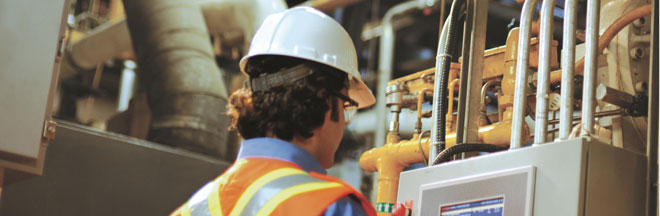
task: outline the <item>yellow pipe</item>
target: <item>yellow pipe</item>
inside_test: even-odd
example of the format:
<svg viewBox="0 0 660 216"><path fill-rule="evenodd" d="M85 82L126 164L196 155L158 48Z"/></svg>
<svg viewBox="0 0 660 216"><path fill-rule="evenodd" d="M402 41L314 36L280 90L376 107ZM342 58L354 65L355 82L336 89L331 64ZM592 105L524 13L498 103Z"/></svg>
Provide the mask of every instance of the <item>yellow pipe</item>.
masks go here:
<svg viewBox="0 0 660 216"><path fill-rule="evenodd" d="M452 130L454 121L453 117L454 117L453 113L454 95L455 90L455 86L459 83L460 79L455 79L450 82L448 87L449 91L448 98L448 111L446 115L446 131L449 132L454 131Z"/></svg>
<svg viewBox="0 0 660 216"><path fill-rule="evenodd" d="M453 80L458 79L458 73L460 70L460 65L455 63L452 63L450 69L448 77L448 80Z"/></svg>
<svg viewBox="0 0 660 216"><path fill-rule="evenodd" d="M108 20L110 22L114 22L124 18L125 16L125 14L123 4L121 0L111 0L110 3L109 7Z"/></svg>
<svg viewBox="0 0 660 216"><path fill-rule="evenodd" d="M500 120L502 121L511 120L512 118L512 108L515 88L516 68L517 54L518 46L519 28L513 28L509 33L507 37L506 43L505 54L505 72L502 79L501 83L501 87L502 95L498 98L499 111L502 112Z"/></svg>
<svg viewBox="0 0 660 216"><path fill-rule="evenodd" d="M383 147L371 149L363 154L360 159L360 167L366 171L373 172L378 172L376 203L395 203L397 195L399 182L399 174L404 168L412 164L425 161L420 152L419 141L419 136L415 135L412 139L394 143L388 143ZM511 121L497 123L482 127L478 130L478 136L480 142L505 146L509 145L511 132ZM456 133L446 135L446 144L448 148L454 145L456 140ZM428 156L429 150L428 138L423 138L421 147L426 158ZM388 216L392 214L379 212L378 216ZM524 133L526 137L530 135L528 129Z"/></svg>
<svg viewBox="0 0 660 216"><path fill-rule="evenodd" d="M519 28L513 28L507 37L505 52L505 67L506 69L501 82L502 95L499 97L498 101L500 116L500 122L504 124L511 124L513 111L513 103L515 87L516 67L518 44L519 32ZM529 139L529 128L527 124L523 124L523 131L522 142L527 142ZM511 133L509 128L508 136Z"/></svg>
<svg viewBox="0 0 660 216"><path fill-rule="evenodd" d="M431 94L433 93L433 89L431 88L425 88L418 94L417 109L417 118L420 119L422 118L422 106L424 102L424 97L427 92L431 93ZM416 133L415 135L417 135Z"/></svg>

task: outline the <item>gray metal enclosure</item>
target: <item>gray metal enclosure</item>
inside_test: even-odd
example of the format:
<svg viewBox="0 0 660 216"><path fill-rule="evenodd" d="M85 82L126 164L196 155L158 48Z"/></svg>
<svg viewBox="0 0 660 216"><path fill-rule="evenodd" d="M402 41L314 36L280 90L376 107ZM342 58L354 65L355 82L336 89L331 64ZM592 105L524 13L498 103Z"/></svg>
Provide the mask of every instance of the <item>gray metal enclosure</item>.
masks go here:
<svg viewBox="0 0 660 216"><path fill-rule="evenodd" d="M622 215L639 216L646 214L646 156L584 138L576 138L569 140L522 148L456 161L401 173L397 201L402 203L411 199L415 205L432 205L436 207L459 202L506 195L511 190L528 190L523 183L519 188L513 181L505 182L493 181L492 176L480 177L486 174L527 166L536 167L533 188L533 196L528 196L527 200L506 198L504 202L519 202L519 207L525 202L531 202L532 208L531 214L513 213L504 208L504 215L515 215L556 216L561 215L618 216ZM458 193L434 193L438 197L424 201L420 194L426 185L452 181L451 188L459 188L468 184L469 188ZM413 208L413 215L435 215L427 212L418 212L420 208ZM474 175L486 180L475 181ZM483 183L479 185L470 185L474 182ZM443 202L450 199L453 202Z"/></svg>
<svg viewBox="0 0 660 216"><path fill-rule="evenodd" d="M146 141L106 132L71 123L59 121L56 138L48 145L43 175L4 186L0 199L0 215L20 216L28 215L167 215L190 197L197 189L223 172L230 164L203 155L156 144Z"/></svg>

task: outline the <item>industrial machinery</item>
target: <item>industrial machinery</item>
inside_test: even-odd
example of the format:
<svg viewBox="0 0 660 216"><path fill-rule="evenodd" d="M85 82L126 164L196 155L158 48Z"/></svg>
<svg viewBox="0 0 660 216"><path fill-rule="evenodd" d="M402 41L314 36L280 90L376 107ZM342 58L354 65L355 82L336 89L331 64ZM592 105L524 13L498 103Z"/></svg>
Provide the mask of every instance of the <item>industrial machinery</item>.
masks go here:
<svg viewBox="0 0 660 216"><path fill-rule="evenodd" d="M505 46L484 50L485 30L488 1L458 0L453 3L440 35L436 67L390 81L384 90L386 102L380 102L390 110L390 121L384 143L362 155L360 165L366 171L378 173L375 204L379 215L407 212L418 215L655 215L657 203L657 88L657 61L647 53L658 53L652 41L657 40L657 33L651 26L652 5L643 1L587 1L586 30L580 44L576 39L577 1L565 0L562 45L561 52L557 52L558 41L552 38L555 1L543 0L538 21L532 21L537 4L535 0L524 1L519 28L510 29ZM405 108L416 112L415 131L408 141L399 134L400 114ZM455 36L457 21L464 13L465 17L462 48L458 53L451 50L460 40ZM421 118L430 118L434 128L430 131L423 131ZM427 167L403 172L409 165L425 162ZM424 103L432 103L431 111L422 109ZM412 1L400 5L415 5ZM399 14L404 9L394 7Z"/></svg>
<svg viewBox="0 0 660 216"><path fill-rule="evenodd" d="M72 33L66 33L70 0L37 1L18 1L0 2L0 34L3 39L0 43L0 49L3 54L0 60L0 128L2 137L0 144L0 215L164 215L188 198L192 192L229 167L229 163L181 149L177 149L130 137L108 132L59 119L53 119L54 101L58 101L57 87L61 62L67 61L67 39ZM88 39L86 45L99 52L98 43L90 45Z"/></svg>
<svg viewBox="0 0 660 216"><path fill-rule="evenodd" d="M377 173L372 198L379 215L506 215L658 215L658 68L657 1L643 0L452 0L411 0L403 2L374 0L314 0L303 3L329 13L338 18L353 38L356 29L377 40L369 41L369 60L365 77L378 98L374 109L360 112L350 127L369 132L354 133L362 139L374 133L374 148L363 153L358 164L366 171ZM71 6L71 0L32 1L12 0L0 2L0 49L4 55L0 59L0 133L0 215L166 215L203 184L229 167L232 151L222 114L231 85L240 86L241 80L220 76L233 68L220 66L218 58L238 59L264 18L301 1L285 0L79 0ZM441 24L434 69L425 64L393 80L395 55L396 31L407 25L419 25L416 19L402 15L413 11L422 12L416 16L440 15ZM488 14L492 7L508 7L506 13L517 17L508 30L497 30L502 41L486 50ZM92 89L66 102L66 81L82 76ZM96 91L106 81L117 92L102 106ZM77 107L80 99L85 110L52 117L56 104ZM369 22L349 16L365 10L351 10L348 5L368 8L373 19ZM88 1L91 13L68 13ZM99 126L85 116L97 110ZM114 72L104 71L113 60L119 60ZM94 16L101 11L108 12L107 20ZM386 11L372 6L395 4ZM62 94L56 93L58 81ZM73 27L78 22L89 25Z"/></svg>
<svg viewBox="0 0 660 216"><path fill-rule="evenodd" d="M645 215L646 207L646 185L641 183L646 182L646 159L644 155L617 148L586 138L576 138L539 146L524 148L486 155L402 173L397 201L403 203L412 199L414 215ZM497 205L479 206L474 205L496 199Z"/></svg>

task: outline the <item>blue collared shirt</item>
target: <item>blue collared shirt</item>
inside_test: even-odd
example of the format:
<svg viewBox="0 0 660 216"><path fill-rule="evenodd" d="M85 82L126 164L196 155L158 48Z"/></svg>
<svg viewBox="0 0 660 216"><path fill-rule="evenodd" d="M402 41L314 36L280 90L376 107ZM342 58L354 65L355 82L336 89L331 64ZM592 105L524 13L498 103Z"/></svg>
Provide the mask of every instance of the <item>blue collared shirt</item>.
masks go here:
<svg viewBox="0 0 660 216"><path fill-rule="evenodd" d="M252 139L244 140L238 153L237 159L251 158L255 157L262 158L268 158L286 161L294 163L307 172L312 171L323 174L327 174L325 170L315 158L305 150L289 142L273 138L254 138ZM366 215L366 214L360 203L348 196L346 196L329 205L323 215L347 215L351 216L356 215Z"/></svg>

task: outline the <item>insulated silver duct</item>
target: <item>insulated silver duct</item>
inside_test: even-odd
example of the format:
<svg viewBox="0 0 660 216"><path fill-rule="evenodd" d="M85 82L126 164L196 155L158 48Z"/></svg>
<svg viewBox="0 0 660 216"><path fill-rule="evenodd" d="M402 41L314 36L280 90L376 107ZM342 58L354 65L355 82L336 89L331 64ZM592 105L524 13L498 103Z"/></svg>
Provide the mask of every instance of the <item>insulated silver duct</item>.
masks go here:
<svg viewBox="0 0 660 216"><path fill-rule="evenodd" d="M227 118L224 112L227 101L227 94L220 71L215 62L205 22L199 5L190 1L166 0L142 0L138 1L124 0L128 26L139 65L140 81L147 91L149 105L153 114L148 139L159 143L183 148L215 156L224 156Z"/></svg>
<svg viewBox="0 0 660 216"><path fill-rule="evenodd" d="M537 0L528 0L524 2L521 16L517 57L516 68L516 79L514 97L511 142L510 149L520 148L522 145L523 127L525 115L527 80L527 71L529 64L530 38L532 26L532 20L537 4Z"/></svg>
<svg viewBox="0 0 660 216"><path fill-rule="evenodd" d="M379 53L378 76L376 108L377 112L377 120L375 136L375 147L380 147L384 145L386 141L387 126L386 119L387 110L386 103L386 95L385 91L387 87L387 82L391 79L393 70L392 68L394 53L395 32L392 23L394 17L405 13L415 9L423 8L425 6L424 1L414 0L412 1L408 1L397 5L388 10L382 20L383 32L379 42Z"/></svg>
<svg viewBox="0 0 660 216"><path fill-rule="evenodd" d="M192 0L195 4L200 6L206 23L209 34L219 34L230 33L236 35L243 35L243 46L246 50L251 41L252 37L265 18L271 14L286 10L286 3L282 0ZM92 70L98 64L110 59L118 57L123 53L132 50L131 39L125 18L114 22L104 24L94 29L83 38L75 42L68 47L61 68L60 79L66 78L79 72L85 70Z"/></svg>

